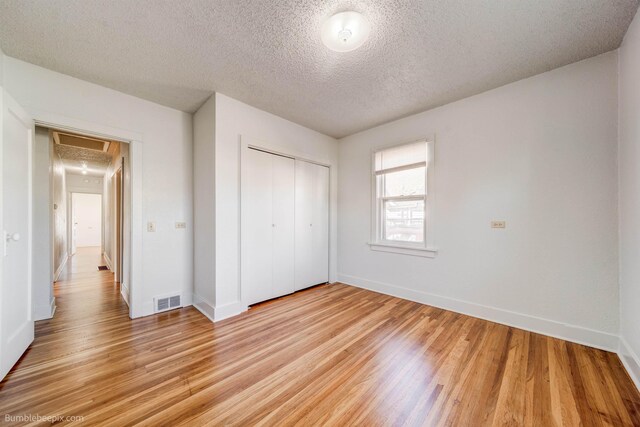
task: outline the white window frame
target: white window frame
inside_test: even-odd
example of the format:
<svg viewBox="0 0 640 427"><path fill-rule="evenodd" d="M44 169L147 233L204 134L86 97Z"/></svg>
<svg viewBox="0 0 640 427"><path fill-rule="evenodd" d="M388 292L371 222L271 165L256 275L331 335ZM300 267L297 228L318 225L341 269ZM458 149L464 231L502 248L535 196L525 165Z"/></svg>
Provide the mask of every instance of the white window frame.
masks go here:
<svg viewBox="0 0 640 427"><path fill-rule="evenodd" d="M371 250L432 258L436 256L438 250L434 245L435 177L435 137L426 137L418 140L374 148L371 153L371 192L372 196L371 217L371 237L368 244ZM375 163L377 153L391 148L418 143L422 142L426 144L427 154L425 180L425 196L418 196L378 197L377 178ZM393 241L384 239L383 216L384 201L391 200L424 200L425 209L424 232L423 242L409 242ZM396 168L398 171L409 169L417 165L408 165Z"/></svg>

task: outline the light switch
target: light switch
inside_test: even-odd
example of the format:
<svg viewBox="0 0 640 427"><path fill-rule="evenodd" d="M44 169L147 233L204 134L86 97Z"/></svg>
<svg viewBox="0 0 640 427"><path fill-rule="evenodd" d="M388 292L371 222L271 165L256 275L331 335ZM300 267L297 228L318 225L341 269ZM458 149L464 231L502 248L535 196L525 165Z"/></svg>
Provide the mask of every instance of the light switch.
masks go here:
<svg viewBox="0 0 640 427"><path fill-rule="evenodd" d="M498 228L502 229L506 228L506 221L491 221L491 228Z"/></svg>
<svg viewBox="0 0 640 427"><path fill-rule="evenodd" d="M176 222L175 224L175 228L178 229L186 229L186 222Z"/></svg>
<svg viewBox="0 0 640 427"><path fill-rule="evenodd" d="M147 227L147 231L150 232L155 232L156 230L156 226L155 222L148 222Z"/></svg>

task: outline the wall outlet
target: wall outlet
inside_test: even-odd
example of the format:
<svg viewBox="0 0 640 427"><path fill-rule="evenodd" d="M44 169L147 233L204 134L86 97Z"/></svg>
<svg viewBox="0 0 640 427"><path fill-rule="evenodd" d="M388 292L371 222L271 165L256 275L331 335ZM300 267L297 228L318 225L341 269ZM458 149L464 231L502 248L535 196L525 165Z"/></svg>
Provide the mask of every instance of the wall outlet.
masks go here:
<svg viewBox="0 0 640 427"><path fill-rule="evenodd" d="M175 224L175 228L178 229L186 229L186 222L176 222Z"/></svg>
<svg viewBox="0 0 640 427"><path fill-rule="evenodd" d="M506 228L506 221L491 221L491 228L497 228L502 229Z"/></svg>
<svg viewBox="0 0 640 427"><path fill-rule="evenodd" d="M147 227L147 231L150 232L155 232L156 230L156 226L155 222L148 222Z"/></svg>

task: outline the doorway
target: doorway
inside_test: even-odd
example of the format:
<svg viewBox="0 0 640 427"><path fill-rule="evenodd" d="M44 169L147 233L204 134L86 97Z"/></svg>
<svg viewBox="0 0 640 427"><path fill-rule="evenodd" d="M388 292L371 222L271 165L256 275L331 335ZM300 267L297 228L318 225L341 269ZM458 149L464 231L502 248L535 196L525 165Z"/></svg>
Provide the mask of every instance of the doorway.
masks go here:
<svg viewBox="0 0 640 427"><path fill-rule="evenodd" d="M44 191L33 201L36 208L49 213L49 227L48 244L42 244L43 252L34 255L50 260L50 281L39 279L34 288L34 293L50 293L52 300L50 314L44 309L39 319L51 318L55 310L55 294L58 289L70 283L77 283L78 274L92 276L100 271L100 285L108 285L121 296L122 302L128 306L130 302L131 218L131 188L129 166L129 143L42 126L36 128L36 144L44 145L49 149L40 148L38 157L34 161L34 169L49 170L48 177L43 177L43 183L48 181L49 192ZM37 222L42 224L42 231L46 229L43 219L38 218Z"/></svg>

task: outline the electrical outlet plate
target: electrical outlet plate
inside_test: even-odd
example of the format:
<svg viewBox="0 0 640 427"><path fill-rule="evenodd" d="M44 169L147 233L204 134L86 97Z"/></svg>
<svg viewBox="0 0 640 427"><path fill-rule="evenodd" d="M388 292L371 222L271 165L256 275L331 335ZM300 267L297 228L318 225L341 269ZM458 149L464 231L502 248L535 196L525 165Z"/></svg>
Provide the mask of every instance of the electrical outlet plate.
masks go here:
<svg viewBox="0 0 640 427"><path fill-rule="evenodd" d="M147 231L150 232L154 232L156 231L156 227L155 222L148 222L147 227Z"/></svg>
<svg viewBox="0 0 640 427"><path fill-rule="evenodd" d="M491 221L491 228L497 228L502 229L506 228L506 221Z"/></svg>
<svg viewBox="0 0 640 427"><path fill-rule="evenodd" d="M176 222L175 224L175 228L178 229L186 229L186 222Z"/></svg>

